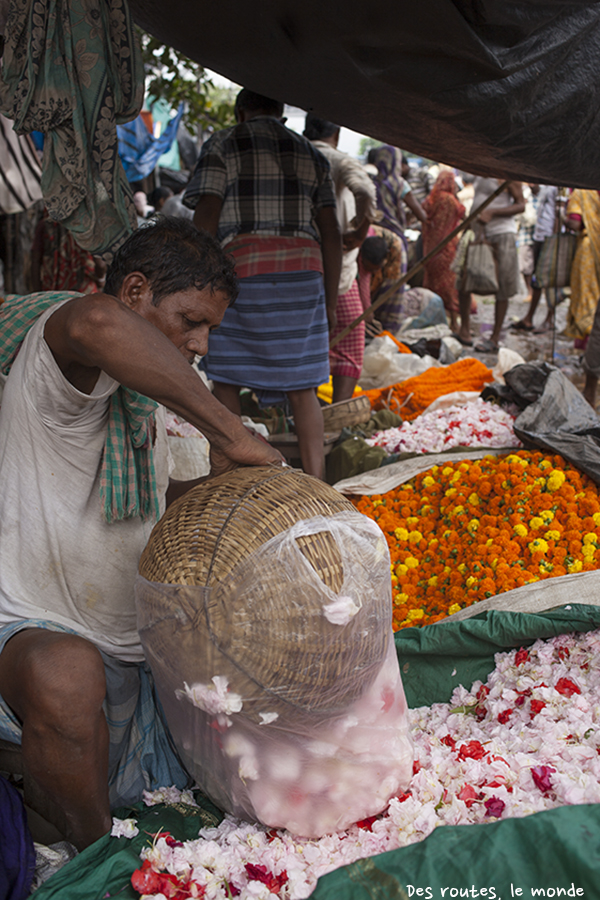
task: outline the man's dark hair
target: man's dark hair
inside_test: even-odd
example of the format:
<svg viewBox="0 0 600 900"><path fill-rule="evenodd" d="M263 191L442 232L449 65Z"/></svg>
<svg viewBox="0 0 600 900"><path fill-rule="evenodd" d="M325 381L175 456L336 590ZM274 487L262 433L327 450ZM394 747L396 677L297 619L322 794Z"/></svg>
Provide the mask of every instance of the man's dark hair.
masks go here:
<svg viewBox="0 0 600 900"><path fill-rule="evenodd" d="M235 110L260 111L279 118L283 117L284 104L281 102L257 93L244 87L237 95L235 103Z"/></svg>
<svg viewBox="0 0 600 900"><path fill-rule="evenodd" d="M139 272L146 276L153 292L152 303L157 306L165 296L192 288L202 290L208 286L214 291L221 291L229 296L229 305L233 303L239 291L233 259L223 251L216 239L204 231L198 231L190 221L180 217L164 216L158 218L154 223L140 228L129 237L116 252L107 271L105 293L116 296L125 277L132 272Z"/></svg>
<svg viewBox="0 0 600 900"><path fill-rule="evenodd" d="M305 128L302 135L311 141L326 139L335 135L340 130L339 126L327 120L318 117L314 114L309 112L306 116L305 123Z"/></svg>
<svg viewBox="0 0 600 900"><path fill-rule="evenodd" d="M381 266L388 253L388 246L384 238L376 236L372 236L366 238L362 244L360 250L361 255L365 260L373 265Z"/></svg>

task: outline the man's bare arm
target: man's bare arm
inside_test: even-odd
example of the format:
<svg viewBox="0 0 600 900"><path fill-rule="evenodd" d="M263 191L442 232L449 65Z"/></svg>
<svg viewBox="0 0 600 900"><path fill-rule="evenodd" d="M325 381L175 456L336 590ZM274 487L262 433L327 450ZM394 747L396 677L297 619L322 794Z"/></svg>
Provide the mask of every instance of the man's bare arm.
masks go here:
<svg viewBox="0 0 600 900"><path fill-rule="evenodd" d="M205 230L216 238L222 205L222 198L213 194L204 194L199 197L194 214L194 224L198 230Z"/></svg>
<svg viewBox="0 0 600 900"><path fill-rule="evenodd" d="M252 437L237 416L230 412L213 396L174 345L160 330L112 296L98 294L74 299L60 307L49 319L45 328L45 338L62 371L69 377L69 371L81 369L97 374L101 369L121 384L155 400L180 415L200 430L211 443L211 448L216 454L216 471L224 471L237 465L262 465L281 462L281 457L274 449Z"/></svg>

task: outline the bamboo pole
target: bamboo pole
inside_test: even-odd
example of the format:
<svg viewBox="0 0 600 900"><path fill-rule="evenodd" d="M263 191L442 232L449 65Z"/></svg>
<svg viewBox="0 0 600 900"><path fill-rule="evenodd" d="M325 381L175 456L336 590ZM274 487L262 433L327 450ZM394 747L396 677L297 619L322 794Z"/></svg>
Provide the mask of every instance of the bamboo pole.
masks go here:
<svg viewBox="0 0 600 900"><path fill-rule="evenodd" d="M509 181L505 181L474 211L449 234L443 240L387 290L384 294L371 304L361 315L342 330L339 334L332 338L329 345L330 349L334 347L373 312L386 302L401 287L420 271L423 266L446 246L453 238L463 230L498 196L507 188Z"/></svg>

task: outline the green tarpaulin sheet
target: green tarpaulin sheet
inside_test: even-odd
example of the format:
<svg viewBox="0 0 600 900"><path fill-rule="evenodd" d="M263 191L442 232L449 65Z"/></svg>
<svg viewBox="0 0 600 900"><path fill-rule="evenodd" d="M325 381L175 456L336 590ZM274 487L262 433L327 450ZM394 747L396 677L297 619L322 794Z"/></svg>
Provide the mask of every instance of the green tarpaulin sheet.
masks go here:
<svg viewBox="0 0 600 900"><path fill-rule="evenodd" d="M522 818L481 825L440 827L423 842L341 868L319 880L313 900L349 900L422 898L451 900L461 897L507 900L516 897L599 897L600 890L600 805L563 807ZM455 686L461 683L468 687L477 679L484 680L494 667L494 654L563 633L600 628L600 608L574 604L537 614L491 611L466 620L401 631L395 639L410 707L448 701ZM200 828L217 822L221 814L207 801L202 800L203 808L195 814L161 806L150 809L120 810L118 816L137 816L140 834L132 840L103 837L62 869L35 893L36 900L99 900L110 897L131 900L138 897L129 884L130 875L139 865L139 852L160 828L182 841L197 837Z"/></svg>

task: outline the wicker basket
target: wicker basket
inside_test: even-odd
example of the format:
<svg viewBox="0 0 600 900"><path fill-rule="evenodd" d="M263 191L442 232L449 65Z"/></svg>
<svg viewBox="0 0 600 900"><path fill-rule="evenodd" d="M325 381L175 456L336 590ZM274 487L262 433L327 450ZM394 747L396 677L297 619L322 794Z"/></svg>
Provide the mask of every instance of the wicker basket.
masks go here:
<svg viewBox="0 0 600 900"><path fill-rule="evenodd" d="M217 674L226 676L234 691L244 697L244 712L258 721L261 712L331 714L344 708L365 689L365 680L379 669L389 642L390 591L388 562L363 566L365 605L343 632L323 615L323 593L290 578L279 558L260 554L264 544L302 521L323 517L323 530L298 537L296 544L324 586L337 595L345 579L339 547L326 523L342 512L360 528L365 521L350 502L328 485L298 471L273 468L241 468L195 488L174 504L155 528L140 561L140 576L155 585L145 584L143 603L138 603L138 627L151 668L163 670L159 681L169 695L182 687L182 681L207 684Z"/></svg>
<svg viewBox="0 0 600 900"><path fill-rule="evenodd" d="M347 400L338 402L329 406L323 407L323 415L325 430L330 432L339 431L343 428L368 422L371 416L371 405L369 399L365 396L360 395Z"/></svg>

